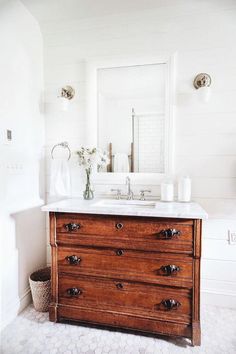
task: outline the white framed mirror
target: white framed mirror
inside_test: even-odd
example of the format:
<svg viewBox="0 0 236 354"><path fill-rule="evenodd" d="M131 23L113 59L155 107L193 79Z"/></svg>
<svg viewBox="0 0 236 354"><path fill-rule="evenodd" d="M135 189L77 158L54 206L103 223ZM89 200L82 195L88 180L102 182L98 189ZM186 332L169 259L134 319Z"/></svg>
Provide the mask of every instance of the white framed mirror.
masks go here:
<svg viewBox="0 0 236 354"><path fill-rule="evenodd" d="M123 184L126 176L130 175L134 183L143 184L158 184L164 176L173 174L174 134L174 93L175 89L174 68L175 55L152 58L142 58L128 59L118 58L106 60L92 61L87 63L87 99L87 131L88 145L98 147L107 152L110 162L106 168L96 173L94 177L95 183Z"/></svg>

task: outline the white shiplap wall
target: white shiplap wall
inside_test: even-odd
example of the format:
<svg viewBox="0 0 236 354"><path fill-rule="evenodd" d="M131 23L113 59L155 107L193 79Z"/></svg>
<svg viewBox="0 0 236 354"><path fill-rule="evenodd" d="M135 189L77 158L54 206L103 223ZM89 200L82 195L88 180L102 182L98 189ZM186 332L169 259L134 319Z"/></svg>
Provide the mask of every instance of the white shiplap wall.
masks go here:
<svg viewBox="0 0 236 354"><path fill-rule="evenodd" d="M236 76L236 2L231 0L223 1L205 1L183 0L174 2L167 1L160 7L151 11L135 12L128 14L77 21L48 22L42 25L44 39L46 98L46 123L47 155L54 143L67 140L73 150L86 142L85 126L86 122L86 91L85 60L101 56L152 56L162 53L178 53L177 68L176 121L176 139L175 159L176 175L187 173L193 178L193 199L199 201L209 214L210 219L203 224L202 300L236 307L236 279L235 275L236 259L236 247L228 244L228 229L236 230L236 90L235 86ZM199 102L192 84L194 76L200 72L208 72L212 77L212 98L206 105ZM59 88L66 84L71 84L76 90L76 97L70 111L65 113L59 111L56 98ZM71 162L73 189L73 196L80 195L83 187L78 166L74 157ZM97 193L108 191L111 186L96 185ZM159 195L159 186L152 186L153 195ZM50 159L48 157L48 178Z"/></svg>
<svg viewBox="0 0 236 354"><path fill-rule="evenodd" d="M45 266L46 262L45 241L45 216L41 211L40 207L43 203L44 193L44 157L43 153L44 141L44 117L41 110L41 96L44 88L43 77L43 41L39 26L34 18L25 8L19 0L0 3L0 43L1 47L0 68L1 85L0 90L0 177L0 310L0 331L9 323L14 320L17 314L31 302L31 295L29 285L29 275L35 270ZM12 129L12 142L6 142L6 129Z"/></svg>

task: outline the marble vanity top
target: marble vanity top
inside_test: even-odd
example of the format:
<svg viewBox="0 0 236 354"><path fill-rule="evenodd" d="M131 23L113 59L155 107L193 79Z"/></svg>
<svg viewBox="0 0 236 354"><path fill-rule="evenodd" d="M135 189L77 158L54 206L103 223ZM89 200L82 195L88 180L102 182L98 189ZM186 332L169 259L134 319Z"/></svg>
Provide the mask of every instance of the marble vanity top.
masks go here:
<svg viewBox="0 0 236 354"><path fill-rule="evenodd" d="M127 201L125 200L119 201L112 199L94 199L89 201L77 198L67 199L43 206L41 210L45 211L71 213L97 214L110 215L123 215L138 216L155 217L178 218L201 219L205 219L209 216L200 205L194 202L187 203L171 202L149 201L142 202L138 201Z"/></svg>

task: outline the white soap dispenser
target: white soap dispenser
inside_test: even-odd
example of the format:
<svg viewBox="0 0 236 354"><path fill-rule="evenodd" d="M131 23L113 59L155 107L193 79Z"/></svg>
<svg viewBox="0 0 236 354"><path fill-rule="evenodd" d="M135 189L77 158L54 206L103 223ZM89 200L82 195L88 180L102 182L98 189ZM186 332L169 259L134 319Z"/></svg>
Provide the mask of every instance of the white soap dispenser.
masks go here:
<svg viewBox="0 0 236 354"><path fill-rule="evenodd" d="M174 199L174 184L172 179L170 178L166 178L161 184L161 201L166 202L172 202Z"/></svg>
<svg viewBox="0 0 236 354"><path fill-rule="evenodd" d="M190 202L191 200L191 180L189 176L184 176L180 178L178 182L178 201L181 202Z"/></svg>

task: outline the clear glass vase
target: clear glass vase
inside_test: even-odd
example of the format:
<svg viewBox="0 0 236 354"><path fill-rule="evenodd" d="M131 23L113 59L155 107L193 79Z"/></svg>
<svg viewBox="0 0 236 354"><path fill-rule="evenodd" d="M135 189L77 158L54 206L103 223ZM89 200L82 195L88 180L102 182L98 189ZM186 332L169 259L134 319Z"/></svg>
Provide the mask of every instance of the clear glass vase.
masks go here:
<svg viewBox="0 0 236 354"><path fill-rule="evenodd" d="M85 200L90 200L94 198L94 193L91 187L91 183L90 179L91 173L91 169L87 169L85 170L86 172L86 185L84 193L83 191L83 196Z"/></svg>

